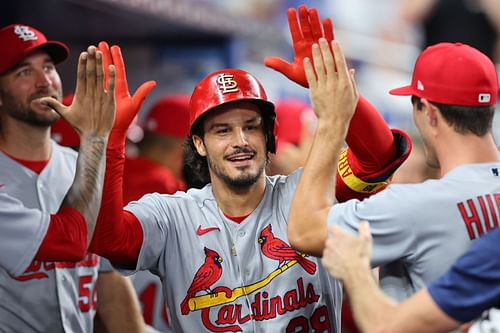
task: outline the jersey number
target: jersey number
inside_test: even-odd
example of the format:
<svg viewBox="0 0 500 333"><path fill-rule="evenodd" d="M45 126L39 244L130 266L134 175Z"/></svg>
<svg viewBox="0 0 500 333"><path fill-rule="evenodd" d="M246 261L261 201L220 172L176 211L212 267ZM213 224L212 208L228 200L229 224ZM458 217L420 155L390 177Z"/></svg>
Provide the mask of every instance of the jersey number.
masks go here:
<svg viewBox="0 0 500 333"><path fill-rule="evenodd" d="M96 308L96 291L95 284L91 282L93 282L93 275L86 275L80 276L79 285L79 307L82 312L87 312L91 310Z"/></svg>
<svg viewBox="0 0 500 333"><path fill-rule="evenodd" d="M332 330L328 314L328 310L326 306L323 306L317 309L316 309L309 320L306 317L302 316L297 317L291 320L288 325L286 331L288 333L303 333L312 332L316 333L331 332Z"/></svg>

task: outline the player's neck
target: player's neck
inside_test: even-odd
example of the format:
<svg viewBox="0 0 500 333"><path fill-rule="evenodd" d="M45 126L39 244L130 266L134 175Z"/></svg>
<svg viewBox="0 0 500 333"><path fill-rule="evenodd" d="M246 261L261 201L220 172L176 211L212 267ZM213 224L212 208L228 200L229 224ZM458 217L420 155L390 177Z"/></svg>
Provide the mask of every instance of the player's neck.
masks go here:
<svg viewBox="0 0 500 333"><path fill-rule="evenodd" d="M1 124L0 141L0 149L13 157L25 160L49 160L51 151L50 134L50 127L43 128L30 125L24 122L16 121L7 121ZM6 119L3 117L2 121Z"/></svg>
<svg viewBox="0 0 500 333"><path fill-rule="evenodd" d="M216 180L212 182L212 190L216 199L217 204L222 211L224 213L231 216L241 216L248 215L256 209L263 197L265 189L265 177L261 176L255 184L244 189L238 189L232 188L221 182Z"/></svg>
<svg viewBox="0 0 500 333"><path fill-rule="evenodd" d="M441 175L443 175L455 168L461 165L468 164L474 164L485 163L500 162L500 154L491 134L489 134L483 137L479 137L474 135L469 135L465 136L461 135L449 140L445 140L435 148L439 151L438 152L441 169Z"/></svg>

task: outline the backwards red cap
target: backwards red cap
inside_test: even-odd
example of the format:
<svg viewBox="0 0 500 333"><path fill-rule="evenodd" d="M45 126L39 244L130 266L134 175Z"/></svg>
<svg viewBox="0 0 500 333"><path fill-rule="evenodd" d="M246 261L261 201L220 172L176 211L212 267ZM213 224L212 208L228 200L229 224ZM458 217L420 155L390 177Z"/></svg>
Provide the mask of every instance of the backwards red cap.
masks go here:
<svg viewBox="0 0 500 333"><path fill-rule="evenodd" d="M498 92L498 79L494 64L488 57L476 49L467 45L459 43L439 43L425 49L418 58L415 65L411 85L390 90L389 94L405 96L413 95L437 103L462 106L491 106L496 104Z"/></svg>
<svg viewBox="0 0 500 333"><path fill-rule="evenodd" d="M158 100L152 107L145 119L144 126L144 130L162 135L171 136L179 138L185 138L189 133L189 111L190 95L172 95Z"/></svg>
<svg viewBox="0 0 500 333"><path fill-rule="evenodd" d="M4 74L28 55L32 52L39 48L45 50L56 64L66 59L69 54L69 50L67 46L61 42L55 41L48 41L46 37L39 31L29 26L18 24L13 24L0 29L0 75Z"/></svg>

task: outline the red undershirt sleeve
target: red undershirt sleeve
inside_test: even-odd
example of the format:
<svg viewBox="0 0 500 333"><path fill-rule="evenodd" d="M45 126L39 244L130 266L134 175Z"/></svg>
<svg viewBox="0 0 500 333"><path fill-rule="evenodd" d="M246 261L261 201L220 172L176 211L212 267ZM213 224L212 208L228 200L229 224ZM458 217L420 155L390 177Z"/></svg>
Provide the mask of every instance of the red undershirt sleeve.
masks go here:
<svg viewBox="0 0 500 333"><path fill-rule="evenodd" d="M86 254L87 242L87 227L85 219L79 211L73 208L67 207L63 207L55 214L51 215L47 232L42 242L34 259L44 261L70 261L74 262L82 260Z"/></svg>
<svg viewBox="0 0 500 333"><path fill-rule="evenodd" d="M88 251L95 253L108 259L115 264L126 267L135 267L143 239L143 232L139 220L131 213L123 210L123 171L125 158L124 147L124 139L121 138L122 133L112 133L108 143L106 163L106 168L101 206L94 234Z"/></svg>
<svg viewBox="0 0 500 333"><path fill-rule="evenodd" d="M346 139L346 142L349 148L348 154L352 169L356 176L361 178L374 173L382 169L396 158L396 148L393 135L390 129L382 117L375 108L364 97L360 96L356 109L350 124Z"/></svg>

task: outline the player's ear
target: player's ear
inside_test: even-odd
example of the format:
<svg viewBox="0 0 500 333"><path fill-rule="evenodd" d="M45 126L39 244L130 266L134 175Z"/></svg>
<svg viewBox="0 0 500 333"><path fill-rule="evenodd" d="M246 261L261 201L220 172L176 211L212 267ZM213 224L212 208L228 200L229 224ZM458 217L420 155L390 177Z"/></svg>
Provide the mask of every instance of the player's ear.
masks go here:
<svg viewBox="0 0 500 333"><path fill-rule="evenodd" d="M206 152L205 146L203 140L197 135L193 135L192 137L193 143L199 155L200 155L204 157L207 155Z"/></svg>
<svg viewBox="0 0 500 333"><path fill-rule="evenodd" d="M427 122L433 127L437 127L436 126L438 122L438 112L439 114L438 108L426 99L422 97L421 101L424 106L424 110Z"/></svg>

